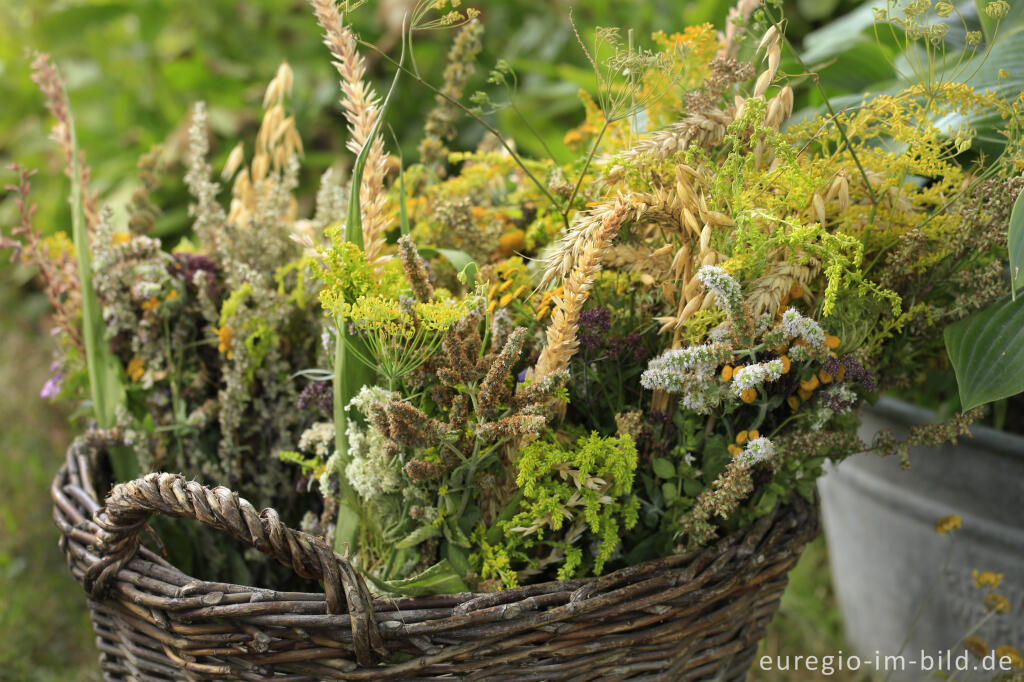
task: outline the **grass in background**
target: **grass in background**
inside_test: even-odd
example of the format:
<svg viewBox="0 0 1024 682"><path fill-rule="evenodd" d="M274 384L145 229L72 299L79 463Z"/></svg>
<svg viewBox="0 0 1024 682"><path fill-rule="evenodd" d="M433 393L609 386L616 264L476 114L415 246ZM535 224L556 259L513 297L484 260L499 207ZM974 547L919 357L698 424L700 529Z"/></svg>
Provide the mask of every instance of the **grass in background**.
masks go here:
<svg viewBox="0 0 1024 682"><path fill-rule="evenodd" d="M780 608L759 647L757 658L747 677L752 682L817 682L823 680L834 682L872 682L875 678L868 672L836 671L831 675L805 670L761 670L757 662L763 656L771 656L774 667L776 657L814 656L818 657L852 653L847 646L831 580L827 547L823 534L807 546L797 565L789 575L789 585L782 599Z"/></svg>
<svg viewBox="0 0 1024 682"><path fill-rule="evenodd" d="M48 338L44 317L48 302L39 294L25 296L7 287L0 289L0 378L0 499L0 680L69 681L100 680L85 598L67 568L57 544L59 532L53 523L49 487L69 439L66 413L39 398L39 389L48 377L49 347L40 340Z"/></svg>

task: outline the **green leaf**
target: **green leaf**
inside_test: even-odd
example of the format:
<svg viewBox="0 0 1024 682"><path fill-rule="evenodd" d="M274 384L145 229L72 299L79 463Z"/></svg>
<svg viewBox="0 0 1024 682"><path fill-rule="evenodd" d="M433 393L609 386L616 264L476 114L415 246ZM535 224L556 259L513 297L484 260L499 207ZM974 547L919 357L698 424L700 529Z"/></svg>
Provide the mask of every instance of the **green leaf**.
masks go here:
<svg viewBox="0 0 1024 682"><path fill-rule="evenodd" d="M396 549L402 549L412 547L426 540L441 535L440 529L432 525L426 525L419 527L395 545Z"/></svg>
<svg viewBox="0 0 1024 682"><path fill-rule="evenodd" d="M700 482L694 479L686 479L683 484L683 489L685 494L690 497L695 497L703 491L704 487Z"/></svg>
<svg viewBox="0 0 1024 682"><path fill-rule="evenodd" d="M479 268L473 258L464 251L453 249L445 249L429 247L418 248L419 255L425 258L433 258L439 255L445 258L459 274L459 279L471 289L475 286L475 282L478 278Z"/></svg>
<svg viewBox="0 0 1024 682"><path fill-rule="evenodd" d="M777 494L774 491L768 490L763 493L753 509L754 513L757 517L763 516L771 512L774 508L778 500Z"/></svg>
<svg viewBox="0 0 1024 682"><path fill-rule="evenodd" d="M652 463L652 467L654 472L659 478L667 480L675 477L676 472L675 467L670 460L663 458L655 458Z"/></svg>
<svg viewBox="0 0 1024 682"><path fill-rule="evenodd" d="M679 496L675 484L667 482L662 485L661 491L665 499L666 504L670 504L676 500Z"/></svg>
<svg viewBox="0 0 1024 682"><path fill-rule="evenodd" d="M444 543L444 555L451 564L454 570L460 575L468 575L472 570L472 566L469 561L469 554L463 549L450 543Z"/></svg>
<svg viewBox="0 0 1024 682"><path fill-rule="evenodd" d="M947 351L956 375L962 407L967 410L989 402L1008 397L1024 391L1024 298L1013 300L1009 295L964 319L946 328L944 334Z"/></svg>
<svg viewBox="0 0 1024 682"><path fill-rule="evenodd" d="M487 530L486 535L486 539L487 543L493 545L498 543L502 538L503 532L501 526L501 522L507 522L511 520L519 510L519 506L524 494L522 489L518 489L516 493L499 515Z"/></svg>
<svg viewBox="0 0 1024 682"><path fill-rule="evenodd" d="M469 548L472 546L469 539L461 529L454 516L448 518L444 526L444 535L449 542L464 548Z"/></svg>
<svg viewBox="0 0 1024 682"><path fill-rule="evenodd" d="M1008 235L1008 242L1012 292L1015 294L1024 282L1024 190L1022 190L1015 202L1010 219Z"/></svg>
<svg viewBox="0 0 1024 682"><path fill-rule="evenodd" d="M77 140L70 100L65 87L63 95L67 104L67 113L72 155L71 184L72 234L80 281L82 305L82 328L93 413L97 423L102 428L111 428L115 425L117 408L125 402L126 392L121 379L121 367L110 351L106 337L101 308L92 282L90 246L82 206L83 191L79 167ZM128 448L120 447L111 451L109 455L116 478L121 481L130 480L138 474L137 463L133 452Z"/></svg>
<svg viewBox="0 0 1024 682"><path fill-rule="evenodd" d="M447 558L440 561L419 574L410 578L398 580L379 580L370 575L365 576L378 588L383 591L408 596L424 596L438 594L447 594L469 591L462 579Z"/></svg>

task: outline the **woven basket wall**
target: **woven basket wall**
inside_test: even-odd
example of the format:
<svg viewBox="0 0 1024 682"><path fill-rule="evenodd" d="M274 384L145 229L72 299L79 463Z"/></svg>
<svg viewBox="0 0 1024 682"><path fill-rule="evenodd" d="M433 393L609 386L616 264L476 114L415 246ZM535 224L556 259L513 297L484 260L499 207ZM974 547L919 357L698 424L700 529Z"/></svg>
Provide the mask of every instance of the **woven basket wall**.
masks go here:
<svg viewBox="0 0 1024 682"><path fill-rule="evenodd" d="M54 514L69 567L88 595L104 679L150 681L228 679L300 682L316 680L743 680L787 583L787 573L819 528L817 506L799 501L698 552L646 562L596 578L539 584L496 593L470 593L414 598L373 598L356 571L320 539L285 527L272 509L260 512L226 488L211 489L172 474L154 474L114 488L101 506L93 482L95 477L90 455L73 447L53 484ZM152 513L196 519L243 540L304 576L323 580L325 593L282 592L193 579L138 543L138 535Z"/></svg>

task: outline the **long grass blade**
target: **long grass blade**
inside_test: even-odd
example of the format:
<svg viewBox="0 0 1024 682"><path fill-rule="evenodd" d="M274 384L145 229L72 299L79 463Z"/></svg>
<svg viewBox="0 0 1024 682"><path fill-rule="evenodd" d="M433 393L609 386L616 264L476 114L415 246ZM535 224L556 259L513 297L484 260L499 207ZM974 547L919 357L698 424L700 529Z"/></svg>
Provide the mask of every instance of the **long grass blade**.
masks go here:
<svg viewBox="0 0 1024 682"><path fill-rule="evenodd" d="M71 197L72 235L76 256L81 289L83 337L94 418L100 428L112 428L115 424L117 407L124 404L125 394L119 364L110 352L104 331L102 316L97 296L92 283L91 258L88 233L86 229L82 204L83 190L79 168L79 159L76 134L70 100L65 86L64 97L66 103L71 151ZM134 455L124 447L110 453L114 473L119 480L127 480L138 474Z"/></svg>
<svg viewBox="0 0 1024 682"><path fill-rule="evenodd" d="M339 319L337 323L339 335L336 345L334 369L334 420L336 431L335 442L342 470L350 460L347 433L347 415L345 408L363 386L373 384L373 371L355 357L355 349L367 355L365 344L361 338L349 332L345 322ZM402 72L399 68L379 111L376 122L358 154L353 168L345 234L346 239L360 247L364 247L360 199L360 191L364 170L372 143L380 133L385 117ZM335 534L335 547L340 551L355 551L358 540L360 507L358 497L347 480L343 470L339 474L341 489L341 500ZM405 55L404 40L400 64L404 64Z"/></svg>

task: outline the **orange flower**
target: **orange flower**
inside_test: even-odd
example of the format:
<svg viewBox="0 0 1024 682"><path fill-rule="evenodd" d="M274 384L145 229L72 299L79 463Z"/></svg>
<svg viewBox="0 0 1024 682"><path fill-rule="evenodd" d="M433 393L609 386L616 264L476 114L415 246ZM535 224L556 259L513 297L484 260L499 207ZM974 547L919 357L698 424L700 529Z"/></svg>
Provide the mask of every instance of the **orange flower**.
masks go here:
<svg viewBox="0 0 1024 682"><path fill-rule="evenodd" d="M748 432L748 438L751 440L757 439L760 435L758 430L754 429Z"/></svg>
<svg viewBox="0 0 1024 682"><path fill-rule="evenodd" d="M840 339L836 336L827 334L825 337L825 345L829 348L834 350L839 347L841 343Z"/></svg>
<svg viewBox="0 0 1024 682"><path fill-rule="evenodd" d="M150 311L155 309L160 306L160 301L157 297L152 297L147 300L141 304L142 309L146 311Z"/></svg>
<svg viewBox="0 0 1024 682"><path fill-rule="evenodd" d="M742 391L740 397L745 403L749 404L755 401L757 397L757 390L753 388L747 388Z"/></svg>
<svg viewBox="0 0 1024 682"><path fill-rule="evenodd" d="M795 395L792 395L787 398L787 403L794 411L798 409L801 401L800 398Z"/></svg>
<svg viewBox="0 0 1024 682"><path fill-rule="evenodd" d="M822 384L826 384L831 383L833 379L832 375L827 372L823 369L819 370L819 371L817 376Z"/></svg>
<svg viewBox="0 0 1024 682"><path fill-rule="evenodd" d="M728 451L734 458L739 455L743 450L734 444L730 444L727 449Z"/></svg>
<svg viewBox="0 0 1024 682"><path fill-rule="evenodd" d="M805 391L811 392L819 386L819 381L817 376L812 376L811 379L804 381L803 379L800 383L800 388Z"/></svg>
<svg viewBox="0 0 1024 682"><path fill-rule="evenodd" d="M790 371L791 367L791 360L785 355L781 355L779 358L782 364L783 368L782 374L786 374Z"/></svg>
<svg viewBox="0 0 1024 682"><path fill-rule="evenodd" d="M737 434L735 439L736 443L741 445L745 443L748 439L748 431L744 430Z"/></svg>
<svg viewBox="0 0 1024 682"><path fill-rule="evenodd" d="M734 374L734 369L729 365L725 365L721 371L721 379L723 382L727 382L731 380Z"/></svg>

